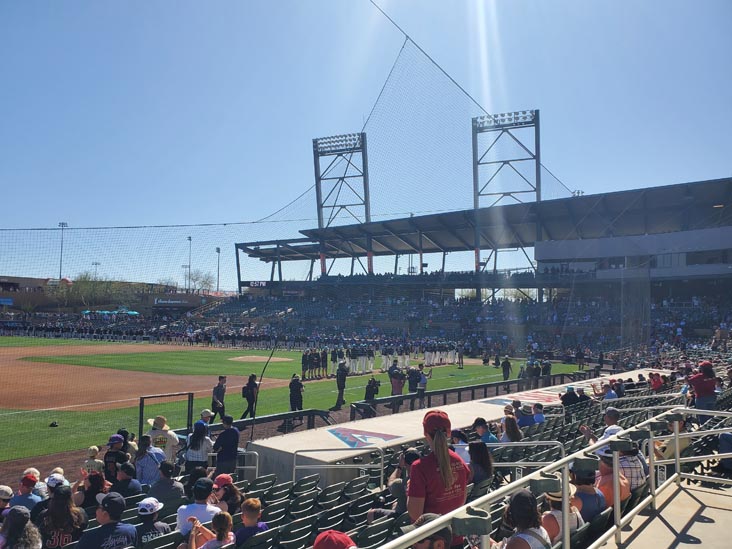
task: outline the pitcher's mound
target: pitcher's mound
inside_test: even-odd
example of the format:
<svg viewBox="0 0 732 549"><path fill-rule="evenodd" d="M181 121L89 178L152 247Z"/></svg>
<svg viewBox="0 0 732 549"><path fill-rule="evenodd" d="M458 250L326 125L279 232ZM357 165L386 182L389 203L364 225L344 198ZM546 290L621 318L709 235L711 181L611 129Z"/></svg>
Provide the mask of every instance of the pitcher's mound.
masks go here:
<svg viewBox="0 0 732 549"><path fill-rule="evenodd" d="M268 357L264 356L246 355L242 356L230 358L227 360L250 363L263 363L267 361ZM293 360L289 358L276 357L272 357L270 362L290 362Z"/></svg>

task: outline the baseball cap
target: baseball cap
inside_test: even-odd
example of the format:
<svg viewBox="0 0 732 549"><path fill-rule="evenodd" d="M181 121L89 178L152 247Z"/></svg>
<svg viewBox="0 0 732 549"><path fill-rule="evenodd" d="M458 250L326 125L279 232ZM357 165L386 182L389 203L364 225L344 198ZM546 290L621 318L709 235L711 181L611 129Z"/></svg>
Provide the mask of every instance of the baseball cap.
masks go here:
<svg viewBox="0 0 732 549"><path fill-rule="evenodd" d="M213 416L214 415L212 411L209 409L203 409L200 415L203 418L209 418Z"/></svg>
<svg viewBox="0 0 732 549"><path fill-rule="evenodd" d="M331 529L320 533L316 538L313 545L313 549L356 549L356 544L346 533Z"/></svg>
<svg viewBox="0 0 732 549"><path fill-rule="evenodd" d="M210 478L204 477L197 480L193 486L193 490L194 498L199 500L207 498L211 493L213 489L213 482Z"/></svg>
<svg viewBox="0 0 732 549"><path fill-rule="evenodd" d="M37 484L38 480L39 479L35 476L31 474L27 474L22 477L21 482L22 485L28 487L33 487Z"/></svg>
<svg viewBox="0 0 732 549"><path fill-rule="evenodd" d="M618 409L614 407L607 407L605 410L605 415L607 415L616 419L619 419L620 415L620 413Z"/></svg>
<svg viewBox="0 0 732 549"><path fill-rule="evenodd" d="M113 517L120 517L125 510L126 506L124 497L120 494L116 492L111 492L106 494L102 493L97 494L96 498L99 505Z"/></svg>
<svg viewBox="0 0 732 549"><path fill-rule="evenodd" d="M136 469L134 465L130 462L125 462L117 465L118 470L133 478L137 477L136 476Z"/></svg>
<svg viewBox="0 0 732 549"><path fill-rule="evenodd" d="M217 489L227 485L233 484L233 479L231 475L224 473L217 476L214 481L213 488Z"/></svg>
<svg viewBox="0 0 732 549"><path fill-rule="evenodd" d="M574 390L574 386L567 386L566 389L566 391L571 392L575 391Z"/></svg>
<svg viewBox="0 0 732 549"><path fill-rule="evenodd" d="M421 455L417 449L413 447L409 447L403 452L405 462L410 465L419 459L420 459Z"/></svg>
<svg viewBox="0 0 732 549"><path fill-rule="evenodd" d="M113 434L115 435L110 436L109 440L107 444L108 446L112 446L119 443L124 443L124 438L123 436L118 434Z"/></svg>
<svg viewBox="0 0 732 549"><path fill-rule="evenodd" d="M528 490L522 489L513 494L510 499L509 506L512 514L515 518L531 516L536 513L537 505L536 497Z"/></svg>
<svg viewBox="0 0 732 549"><path fill-rule="evenodd" d="M49 488L55 489L57 487L65 484L66 480L63 475L57 473L49 475L45 480L45 482Z"/></svg>
<svg viewBox="0 0 732 549"><path fill-rule="evenodd" d="M427 513L420 516L413 524L402 527L401 529L403 533L408 533L441 517L441 515L433 513ZM428 537L438 537L443 539L446 541L446 545L449 546L452 541L452 530L449 524L434 533L429 535Z"/></svg>
<svg viewBox="0 0 732 549"><path fill-rule="evenodd" d="M451 433L451 424L448 416L443 410L431 410L424 415L423 423L424 432L431 436L439 430L443 430L446 435Z"/></svg>
<svg viewBox="0 0 732 549"><path fill-rule="evenodd" d="M56 487L53 491L53 499L63 499L67 500L71 499L72 495L70 486L63 484Z"/></svg>
<svg viewBox="0 0 732 549"><path fill-rule="evenodd" d="M169 461L163 461L159 464L159 468L162 473L166 476L170 476L174 473L175 467L173 463Z"/></svg>
<svg viewBox="0 0 732 549"><path fill-rule="evenodd" d="M13 491L9 486L5 485L0 485L0 499L4 500L8 500L12 498L14 495Z"/></svg>
<svg viewBox="0 0 732 549"><path fill-rule="evenodd" d="M15 506L10 509L5 517L4 523L7 522L7 523L17 525L18 527L23 526L29 522L30 518L30 511L27 507L19 505L20 506Z"/></svg>
<svg viewBox="0 0 732 549"><path fill-rule="evenodd" d="M140 501L138 505L138 515L151 515L157 512L165 506L154 497L148 497Z"/></svg>

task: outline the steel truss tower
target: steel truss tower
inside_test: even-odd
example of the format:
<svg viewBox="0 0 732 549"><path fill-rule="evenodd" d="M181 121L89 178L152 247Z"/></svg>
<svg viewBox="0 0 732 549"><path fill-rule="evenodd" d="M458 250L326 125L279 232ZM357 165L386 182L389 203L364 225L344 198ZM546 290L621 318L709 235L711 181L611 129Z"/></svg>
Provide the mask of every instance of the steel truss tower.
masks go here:
<svg viewBox="0 0 732 549"><path fill-rule="evenodd" d="M493 248L488 259L482 262L480 256L482 234L477 211L481 206L481 197L490 201L489 207L508 199L518 202L526 202L525 198L541 200L540 110L530 110L480 116L472 119L473 187L473 200L476 213L475 217L474 238L475 271L478 272L486 267L492 255L495 270L497 266L498 248ZM513 172L515 183L507 185L499 184L499 174L504 176L506 171ZM525 131L518 135L517 130L533 129L533 143L526 144ZM529 170L520 170L528 163L533 163L533 177L525 175ZM505 153L500 149L507 140L512 149L510 154ZM537 241L542 233L540 222L536 219ZM529 263L534 266L523 245L521 249Z"/></svg>
<svg viewBox="0 0 732 549"><path fill-rule="evenodd" d="M368 163L366 132L313 139L313 150L318 222L318 228L323 229L331 226L337 219L345 217L352 222L367 223L371 222L369 188ZM368 237L366 246L367 258L367 273L373 273L373 257L371 241ZM325 258L325 245L321 240L320 247L320 265L322 275L327 273Z"/></svg>

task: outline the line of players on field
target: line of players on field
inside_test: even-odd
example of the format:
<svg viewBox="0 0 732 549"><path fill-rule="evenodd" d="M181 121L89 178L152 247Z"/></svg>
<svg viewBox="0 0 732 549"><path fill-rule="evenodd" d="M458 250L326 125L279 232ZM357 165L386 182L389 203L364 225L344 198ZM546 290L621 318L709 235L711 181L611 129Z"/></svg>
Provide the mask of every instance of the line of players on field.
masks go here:
<svg viewBox="0 0 732 549"><path fill-rule="evenodd" d="M329 347L305 349L301 355L302 380L320 379L335 376L339 362L345 361L350 375L372 374L377 365L377 352L380 359L380 369L386 372L395 360L400 368L407 368L410 363L410 358L416 358L419 353L423 353L424 358L423 362L426 367L444 364L461 364L464 353L463 345L455 342L439 342L425 346L423 349L405 345L394 346L388 344L379 349L371 344L357 344L328 349Z"/></svg>

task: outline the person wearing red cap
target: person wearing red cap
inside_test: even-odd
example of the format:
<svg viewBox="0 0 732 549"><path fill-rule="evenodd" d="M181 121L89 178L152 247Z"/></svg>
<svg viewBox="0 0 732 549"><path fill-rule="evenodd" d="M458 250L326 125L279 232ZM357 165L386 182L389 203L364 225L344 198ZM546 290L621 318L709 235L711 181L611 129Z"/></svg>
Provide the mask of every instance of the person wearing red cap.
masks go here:
<svg viewBox="0 0 732 549"><path fill-rule="evenodd" d="M440 410L431 410L423 417L423 426L424 434L432 452L413 463L408 491L407 508L411 520L415 521L425 513L445 514L463 505L466 499L469 469L463 460L448 447L451 431L451 423L447 414ZM462 544L462 537L453 537L453 545Z"/></svg>
<svg viewBox="0 0 732 549"><path fill-rule="evenodd" d="M10 499L8 507L21 506L26 507L30 512L39 502L43 501L41 497L33 493L33 489L38 481L38 478L31 474L27 474L22 477L19 486L18 493Z"/></svg>
<svg viewBox="0 0 732 549"><path fill-rule="evenodd" d="M313 549L357 549L356 543L345 533L331 529L320 533L316 538L313 545Z"/></svg>
<svg viewBox="0 0 732 549"><path fill-rule="evenodd" d="M233 483L233 477L229 474L224 473L215 477L212 496L215 500L209 502L221 506L224 511L236 512L239 508L244 498L241 492ZM226 507L222 507L222 503L226 503Z"/></svg>

